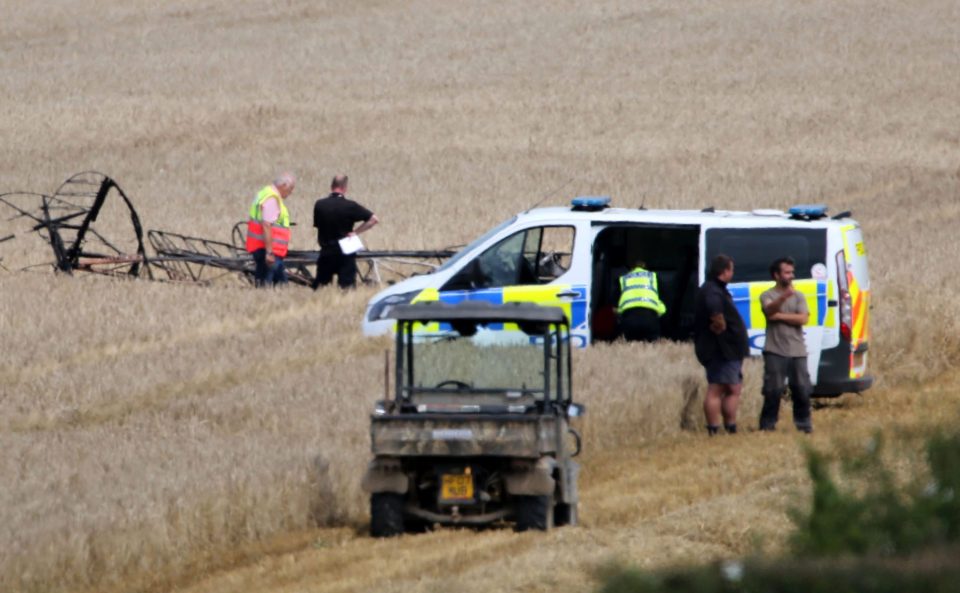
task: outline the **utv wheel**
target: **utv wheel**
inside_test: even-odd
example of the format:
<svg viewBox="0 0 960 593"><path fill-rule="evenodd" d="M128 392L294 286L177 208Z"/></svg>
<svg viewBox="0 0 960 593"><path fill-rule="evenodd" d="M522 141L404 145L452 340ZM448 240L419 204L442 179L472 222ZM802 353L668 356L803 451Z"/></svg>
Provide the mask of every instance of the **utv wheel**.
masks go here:
<svg viewBox="0 0 960 593"><path fill-rule="evenodd" d="M403 511L403 496L395 493L373 493L371 497L370 505L371 519L370 532L372 537L389 537L399 535L404 532Z"/></svg>
<svg viewBox="0 0 960 593"><path fill-rule="evenodd" d="M516 525L516 531L521 532L532 530L546 531L553 526L553 496L516 496L514 502Z"/></svg>
<svg viewBox="0 0 960 593"><path fill-rule="evenodd" d="M578 523L578 505L575 503L571 504L563 503L557 503L554 512L554 526L576 526Z"/></svg>

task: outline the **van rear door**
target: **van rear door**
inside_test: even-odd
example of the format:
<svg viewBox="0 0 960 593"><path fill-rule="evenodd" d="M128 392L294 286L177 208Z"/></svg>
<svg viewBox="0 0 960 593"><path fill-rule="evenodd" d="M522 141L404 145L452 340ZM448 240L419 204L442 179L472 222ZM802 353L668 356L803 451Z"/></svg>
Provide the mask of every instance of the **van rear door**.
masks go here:
<svg viewBox="0 0 960 593"><path fill-rule="evenodd" d="M842 257L838 254L838 270L845 269L845 274L840 273L841 299L840 297L841 336L851 342L850 379L859 379L866 375L867 355L867 347L870 335L869 329L870 283L866 251L861 228L856 223L841 227L843 248Z"/></svg>

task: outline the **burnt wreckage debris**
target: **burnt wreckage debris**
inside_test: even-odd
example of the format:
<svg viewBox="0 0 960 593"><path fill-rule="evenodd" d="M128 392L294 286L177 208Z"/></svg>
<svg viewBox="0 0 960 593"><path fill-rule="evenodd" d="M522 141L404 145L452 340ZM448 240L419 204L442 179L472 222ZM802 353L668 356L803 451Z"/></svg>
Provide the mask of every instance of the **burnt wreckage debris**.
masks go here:
<svg viewBox="0 0 960 593"><path fill-rule="evenodd" d="M100 275L180 282L207 283L223 276L231 275L252 283L254 264L245 247L245 222L237 223L233 228L230 242L191 236L161 230L147 230L146 237L153 254L148 254L144 241L144 231L138 214L129 197L111 177L92 171L70 176L52 195L30 192L15 192L0 194L0 213L6 211L12 215L2 217L0 231L0 265L4 265L4 251L26 232L39 234L50 248L54 261L25 266L20 269L49 265L61 273L87 272ZM419 273L430 272L456 252L452 249L364 251L358 254L358 273L360 281L370 284L388 283ZM291 250L285 259L290 283L306 286L311 284L318 251ZM96 224L106 205L128 222L111 224L109 232L100 230ZM122 233L122 227L127 224L130 230ZM18 232L9 232L7 227L16 228ZM122 235L115 234L119 224Z"/></svg>

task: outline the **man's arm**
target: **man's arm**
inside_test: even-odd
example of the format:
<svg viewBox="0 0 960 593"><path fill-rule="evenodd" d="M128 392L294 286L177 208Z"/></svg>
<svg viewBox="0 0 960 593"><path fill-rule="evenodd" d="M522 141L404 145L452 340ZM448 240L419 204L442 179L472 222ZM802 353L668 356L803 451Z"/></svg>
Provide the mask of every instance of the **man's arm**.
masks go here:
<svg viewBox="0 0 960 593"><path fill-rule="evenodd" d="M777 298L769 298L763 303L763 311L768 321L777 321L786 323L790 325L802 326L807 324L809 317L809 312L806 305L806 299L791 288L789 293L785 293ZM798 294L800 299L798 307L799 311L795 313L788 313L780 311L783 305L787 300Z"/></svg>
<svg viewBox="0 0 960 593"><path fill-rule="evenodd" d="M718 313L710 316L710 323L709 327L710 331L718 335L723 333L726 329L726 324L725 319L722 313Z"/></svg>
<svg viewBox="0 0 960 593"><path fill-rule="evenodd" d="M375 214L371 214L370 218L365 221L359 226L353 230L353 234L359 234L364 232L370 229L380 222L378 218Z"/></svg>
<svg viewBox="0 0 960 593"><path fill-rule="evenodd" d="M723 302L719 294L711 290L705 297L705 304L710 320L709 328L711 332L718 335L723 333L726 329L726 322L723 313Z"/></svg>
<svg viewBox="0 0 960 593"><path fill-rule="evenodd" d="M795 292L792 288L790 288L781 293L779 297L768 297L762 300L763 312L767 319L775 321L782 320L774 317L780 313L780 310L783 305Z"/></svg>
<svg viewBox="0 0 960 593"><path fill-rule="evenodd" d="M261 223L263 230L266 260L272 264L275 260L272 248L272 224L276 219L273 215L272 207L269 212L263 212ZM276 216L279 217L279 204L276 203L276 197L272 200L276 209ZM267 204L271 203L271 199L264 202L263 210L267 210ZM267 220L272 216L274 220Z"/></svg>

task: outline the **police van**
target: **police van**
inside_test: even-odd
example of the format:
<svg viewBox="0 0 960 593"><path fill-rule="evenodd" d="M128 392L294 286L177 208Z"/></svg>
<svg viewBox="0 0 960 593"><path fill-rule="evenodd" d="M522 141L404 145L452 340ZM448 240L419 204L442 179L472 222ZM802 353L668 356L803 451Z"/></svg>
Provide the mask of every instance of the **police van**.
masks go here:
<svg viewBox="0 0 960 593"><path fill-rule="evenodd" d="M735 275L728 288L748 328L752 355L762 354L766 323L758 296L773 285L768 266L778 257L789 256L796 261L794 287L806 297L811 319L804 328L810 374L815 394L825 396L867 390L874 380L866 374L869 337L870 282L862 229L847 211L829 217L826 205L798 206L786 211L762 209L749 212L717 210L653 210L610 207L609 198L583 197L574 199L570 207L535 208L517 215L486 232L430 274L408 278L378 293L368 304L363 323L365 335L391 333L394 323L386 316L394 305L426 301L457 302L475 300L497 303L532 302L563 307L571 323L571 339L580 347L617 338L618 281L636 255L658 276L660 298L668 309L661 319L661 336L675 340L692 340L695 296L713 256L725 253L735 260ZM490 339L512 339L523 333L506 324L489 328Z"/></svg>

